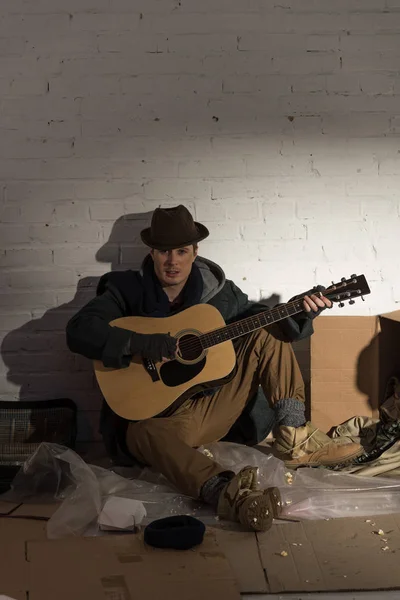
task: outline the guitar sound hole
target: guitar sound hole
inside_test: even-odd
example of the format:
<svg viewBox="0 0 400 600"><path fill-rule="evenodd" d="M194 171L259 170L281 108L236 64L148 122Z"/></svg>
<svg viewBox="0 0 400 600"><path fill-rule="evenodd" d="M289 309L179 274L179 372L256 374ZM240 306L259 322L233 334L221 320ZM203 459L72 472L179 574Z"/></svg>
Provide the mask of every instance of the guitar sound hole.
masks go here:
<svg viewBox="0 0 400 600"><path fill-rule="evenodd" d="M179 340L179 353L184 360L192 361L197 359L201 354L203 350L201 343L199 339L196 335L190 334L182 336Z"/></svg>

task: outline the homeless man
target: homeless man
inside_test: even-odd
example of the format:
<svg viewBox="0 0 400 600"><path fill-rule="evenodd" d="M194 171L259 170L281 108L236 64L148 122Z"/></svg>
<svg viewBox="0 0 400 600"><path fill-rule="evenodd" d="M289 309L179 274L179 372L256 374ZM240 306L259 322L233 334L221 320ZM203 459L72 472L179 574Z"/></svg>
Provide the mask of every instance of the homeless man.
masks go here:
<svg viewBox="0 0 400 600"><path fill-rule="evenodd" d="M304 295L302 313L238 338L234 342L236 357L236 371L232 380L217 389L194 395L169 414L138 421L129 421L116 416L109 407L103 406L102 433L108 448L112 446L133 462L149 466L161 473L182 493L214 506L220 518L238 521L250 530L267 530L280 511L279 491L275 488L257 489L257 467L247 467L236 474L226 469L196 449L204 444L220 440L226 436L261 387L264 394L263 402L273 409L275 428L274 454L291 466L306 466L332 465L349 461L362 452L358 444L338 444L305 420L305 397L303 380L290 342L312 335L312 319L332 303L320 293ZM205 226L194 221L189 211L181 205L173 208L156 208L150 226L141 232L142 241L151 249L139 271L109 272L100 279L96 296L71 319L67 326L67 342L70 350L117 369L127 367L135 355L155 361L174 359L177 348L176 339L168 334L140 334L109 325L114 319L127 316L168 317L199 303L208 303L218 308L227 324L268 309L265 304L249 302L247 296L231 281L226 279L220 266L198 255L197 243L206 238L209 232Z"/></svg>

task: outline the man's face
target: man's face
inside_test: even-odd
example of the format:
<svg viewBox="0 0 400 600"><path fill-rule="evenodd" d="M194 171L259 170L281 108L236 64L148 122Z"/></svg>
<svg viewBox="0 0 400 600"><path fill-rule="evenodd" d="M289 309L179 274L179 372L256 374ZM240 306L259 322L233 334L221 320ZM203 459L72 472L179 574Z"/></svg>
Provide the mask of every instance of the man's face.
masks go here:
<svg viewBox="0 0 400 600"><path fill-rule="evenodd" d="M197 255L197 251L192 245L182 248L164 251L152 249L151 253L154 263L154 270L162 286L167 287L171 286L184 285L190 274L193 263Z"/></svg>

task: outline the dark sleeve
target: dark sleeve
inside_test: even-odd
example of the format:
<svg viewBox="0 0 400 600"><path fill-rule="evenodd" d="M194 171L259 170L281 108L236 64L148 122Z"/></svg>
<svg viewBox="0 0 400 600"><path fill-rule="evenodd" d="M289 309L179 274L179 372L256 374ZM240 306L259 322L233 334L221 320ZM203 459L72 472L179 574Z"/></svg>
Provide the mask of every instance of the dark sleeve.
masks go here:
<svg viewBox="0 0 400 600"><path fill-rule="evenodd" d="M313 327L312 320L307 317L306 313L300 313L296 316L286 318L278 322L280 328L289 341L297 341L310 336L314 332ZM256 315L273 307L262 301L258 302L253 302L249 300L247 295L231 281L232 292L236 298L237 313L231 321L236 321L247 317Z"/></svg>
<svg viewBox="0 0 400 600"><path fill-rule="evenodd" d="M82 355L90 359L102 361L105 367L118 368L125 367L130 364L131 356L129 348L131 336L131 331L109 325L113 320L127 315L125 303L120 293L110 282L103 287L103 293L92 300L87 304L68 322L66 330L67 345L71 351Z"/></svg>

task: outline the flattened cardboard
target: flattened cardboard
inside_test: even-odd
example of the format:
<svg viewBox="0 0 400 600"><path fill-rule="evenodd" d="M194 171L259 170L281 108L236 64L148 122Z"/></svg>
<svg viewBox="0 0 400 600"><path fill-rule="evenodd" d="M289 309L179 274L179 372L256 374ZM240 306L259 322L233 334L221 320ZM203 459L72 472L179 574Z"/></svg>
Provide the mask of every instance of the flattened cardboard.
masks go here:
<svg viewBox="0 0 400 600"><path fill-rule="evenodd" d="M228 531L220 529L215 529L218 543L229 562L235 574L238 581L241 593L257 593L268 592L269 588L265 576L264 568L262 564L255 534L251 532Z"/></svg>
<svg viewBox="0 0 400 600"><path fill-rule="evenodd" d="M29 595L30 600L70 600L88 600L100 598L117 598L121 600L164 600L171 597L192 600L219 600L223 598L229 600L240 600L240 592L234 575L226 558L220 549L212 532L207 530L203 543L190 551L176 551L155 549L144 544L142 535L131 534L89 538L70 538L61 540L28 542L28 557L30 572L30 582Z"/></svg>
<svg viewBox="0 0 400 600"><path fill-rule="evenodd" d="M400 553L400 515L387 515L383 516L339 519L274 525L270 531L257 535L262 563L265 569L271 593L294 592L311 592L357 590L400 589L399 559ZM384 531L385 535L377 535L380 529ZM287 556L280 555L283 551L287 552ZM366 523L369 518L372 523ZM387 546L389 550L382 550Z"/></svg>

